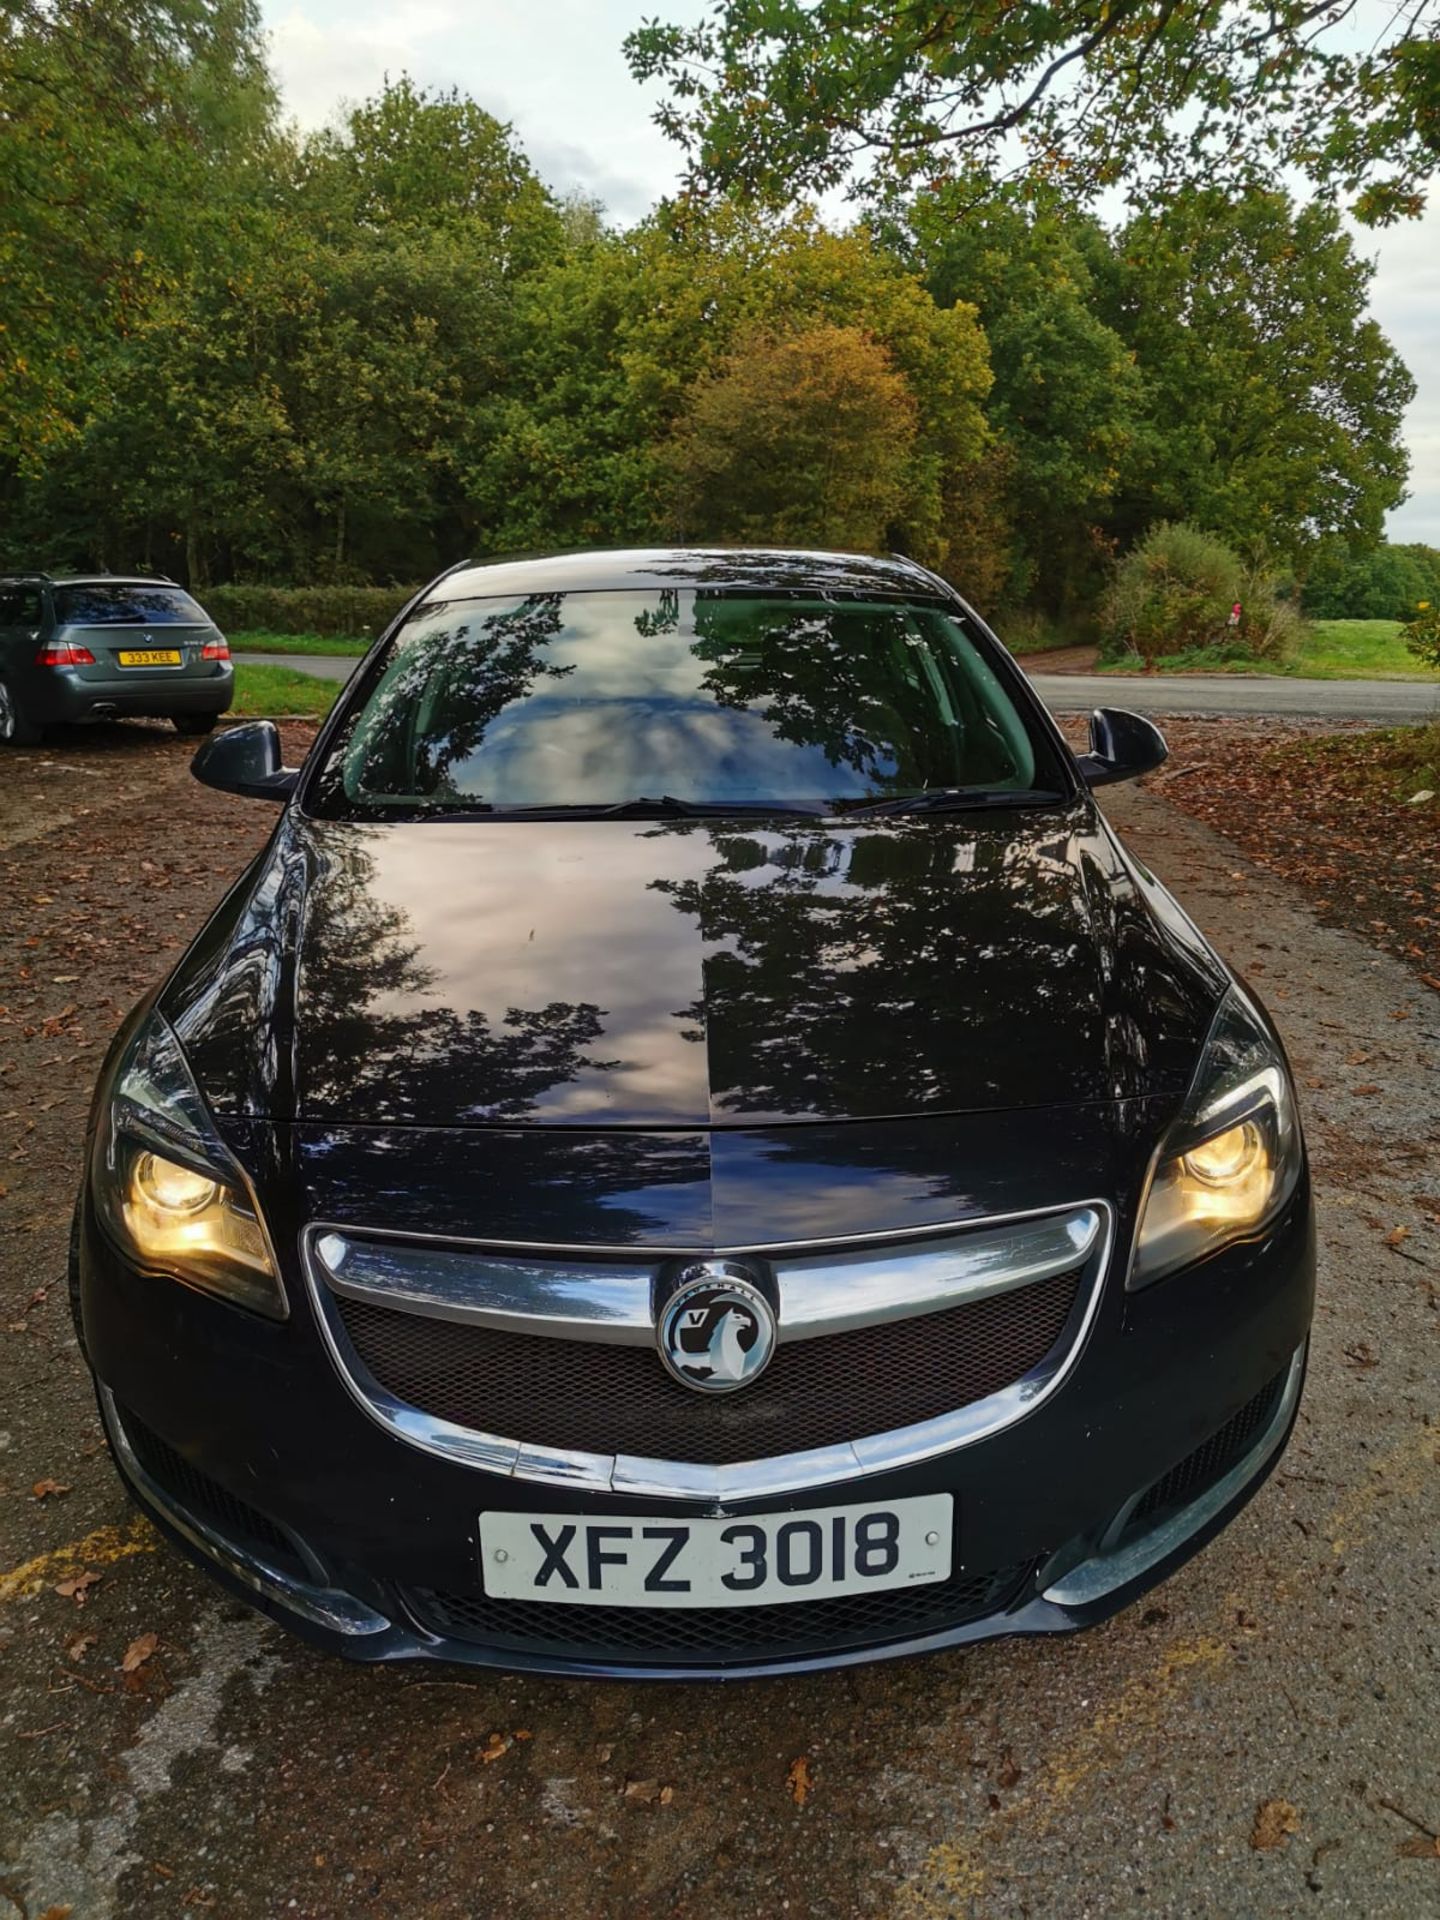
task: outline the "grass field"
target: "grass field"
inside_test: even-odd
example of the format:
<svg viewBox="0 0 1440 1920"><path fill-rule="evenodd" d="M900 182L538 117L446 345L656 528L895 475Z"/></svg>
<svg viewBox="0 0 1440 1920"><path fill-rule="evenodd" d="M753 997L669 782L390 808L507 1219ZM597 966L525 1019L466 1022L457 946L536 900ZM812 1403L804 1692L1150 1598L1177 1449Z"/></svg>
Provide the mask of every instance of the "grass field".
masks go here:
<svg viewBox="0 0 1440 1920"><path fill-rule="evenodd" d="M347 637L323 636L312 634L284 634L260 631L239 631L226 634L232 652L258 653L279 655L292 654L358 657L366 652L371 642L371 636Z"/></svg>
<svg viewBox="0 0 1440 1920"><path fill-rule="evenodd" d="M235 668L235 699L229 714L235 717L268 717L300 715L322 717L328 713L341 689L339 683L322 680L290 668L239 663Z"/></svg>
<svg viewBox="0 0 1440 1920"><path fill-rule="evenodd" d="M1273 674L1312 679L1380 679L1425 681L1434 678L1410 653L1401 637L1401 622L1385 620L1318 620L1307 623L1296 659L1282 665L1268 665L1239 654L1228 657L1213 650L1196 650L1171 656L1155 663L1159 673L1190 673ZM1135 672L1135 663L1117 662L1099 668L1103 672Z"/></svg>

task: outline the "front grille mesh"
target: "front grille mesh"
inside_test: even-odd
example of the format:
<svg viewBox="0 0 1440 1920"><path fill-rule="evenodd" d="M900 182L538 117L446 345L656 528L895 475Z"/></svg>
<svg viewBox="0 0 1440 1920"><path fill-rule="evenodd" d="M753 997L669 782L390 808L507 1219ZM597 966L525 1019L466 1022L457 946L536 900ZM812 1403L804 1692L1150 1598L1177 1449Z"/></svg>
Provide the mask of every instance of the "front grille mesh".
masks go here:
<svg viewBox="0 0 1440 1920"><path fill-rule="evenodd" d="M404 1596L411 1612L423 1627L441 1637L474 1641L498 1648L635 1664L717 1665L830 1652L942 1631L1008 1607L1019 1595L1035 1564L1029 1561L1002 1569L962 1574L931 1585L772 1606L682 1609L622 1608L492 1599L484 1595L415 1590Z"/></svg>
<svg viewBox="0 0 1440 1920"><path fill-rule="evenodd" d="M1287 1370L1282 1370L1225 1424L1155 1483L1140 1500L1127 1523L1126 1533L1138 1531L1170 1509L1183 1507L1213 1485L1250 1450L1273 1418L1284 1388Z"/></svg>
<svg viewBox="0 0 1440 1920"><path fill-rule="evenodd" d="M402 1402L462 1427L551 1448L721 1465L829 1446L911 1425L969 1405L1022 1379L1053 1353L1078 1306L1083 1271L1075 1269L1000 1295L907 1319L781 1345L768 1369L754 1384L729 1395L705 1396L672 1381L653 1349L513 1333L416 1315L337 1295L334 1303L359 1360L375 1381Z"/></svg>
<svg viewBox="0 0 1440 1920"><path fill-rule="evenodd" d="M277 1525L194 1466L149 1427L128 1411L122 1413L125 1436L145 1473L182 1509L236 1544L262 1550L268 1559L286 1564L298 1560L293 1544Z"/></svg>

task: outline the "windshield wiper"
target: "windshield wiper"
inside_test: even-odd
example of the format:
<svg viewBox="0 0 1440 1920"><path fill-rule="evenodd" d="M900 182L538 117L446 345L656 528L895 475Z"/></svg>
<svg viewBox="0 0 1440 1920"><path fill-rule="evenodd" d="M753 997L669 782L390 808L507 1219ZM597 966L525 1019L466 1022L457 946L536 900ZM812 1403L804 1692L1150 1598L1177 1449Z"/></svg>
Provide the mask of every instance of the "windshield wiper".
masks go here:
<svg viewBox="0 0 1440 1920"><path fill-rule="evenodd" d="M689 801L668 795L635 797L615 803L553 803L530 806L499 806L486 809L497 817L534 818L719 818L732 815L755 816L801 815L821 818L827 809L792 802L720 800L708 801Z"/></svg>
<svg viewBox="0 0 1440 1920"><path fill-rule="evenodd" d="M1066 796L1056 790L1034 789L1030 790L951 788L927 790L913 795L896 797L843 809L838 816L846 820L911 814L1043 806L1062 802Z"/></svg>

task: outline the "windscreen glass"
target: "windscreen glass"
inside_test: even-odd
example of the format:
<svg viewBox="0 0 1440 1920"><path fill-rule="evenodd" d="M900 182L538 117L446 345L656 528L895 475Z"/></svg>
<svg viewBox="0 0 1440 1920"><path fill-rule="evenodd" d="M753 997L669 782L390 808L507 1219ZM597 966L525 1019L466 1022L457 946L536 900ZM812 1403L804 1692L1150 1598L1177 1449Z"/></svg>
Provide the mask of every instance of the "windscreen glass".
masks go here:
<svg viewBox="0 0 1440 1920"><path fill-rule="evenodd" d="M87 585L58 588L55 593L57 621L63 625L207 625L207 616L189 594L178 588L144 585Z"/></svg>
<svg viewBox="0 0 1440 1920"><path fill-rule="evenodd" d="M1060 781L1054 750L1010 695L957 612L926 602L824 599L696 590L538 594L522 599L461 601L418 608L377 663L338 732L309 797L317 811L363 817L482 809L597 808L657 795L695 803L823 805L959 788L1028 790Z"/></svg>

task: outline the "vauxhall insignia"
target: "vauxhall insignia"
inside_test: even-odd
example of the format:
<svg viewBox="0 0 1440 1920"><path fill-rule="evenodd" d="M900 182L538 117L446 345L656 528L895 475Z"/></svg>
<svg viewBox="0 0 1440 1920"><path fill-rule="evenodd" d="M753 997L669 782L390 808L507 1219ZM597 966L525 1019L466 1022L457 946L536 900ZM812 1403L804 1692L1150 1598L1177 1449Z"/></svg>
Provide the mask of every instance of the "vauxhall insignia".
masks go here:
<svg viewBox="0 0 1440 1920"><path fill-rule="evenodd" d="M669 1372L685 1386L711 1393L730 1392L755 1380L771 1361L778 1331L774 1312L762 1291L729 1262L701 1262L685 1269L679 1277L679 1286L663 1307L657 1332L660 1357Z"/></svg>

